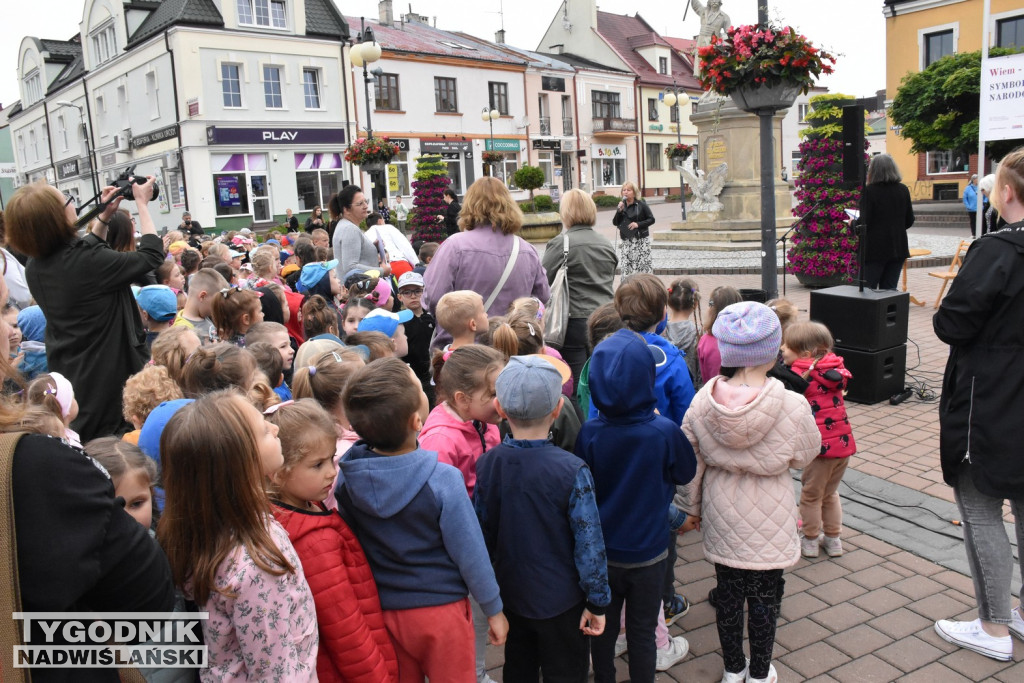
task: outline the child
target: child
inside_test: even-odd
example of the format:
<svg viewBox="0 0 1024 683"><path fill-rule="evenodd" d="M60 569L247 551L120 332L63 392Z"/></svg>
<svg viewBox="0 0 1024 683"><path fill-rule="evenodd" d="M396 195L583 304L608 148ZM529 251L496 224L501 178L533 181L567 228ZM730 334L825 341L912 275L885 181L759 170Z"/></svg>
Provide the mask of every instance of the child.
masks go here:
<svg viewBox="0 0 1024 683"><path fill-rule="evenodd" d="M819 452L820 438L807 402L766 375L775 364L782 336L780 321L767 306L754 302L742 302L718 310L712 331L719 347L722 365L732 376L713 375L698 395L684 421L683 430L697 453L697 474L683 492L680 506L689 515L684 528L701 528L705 555L715 566L717 581L714 603L725 668L722 683L778 680L771 662L776 626L784 588L783 569L797 563L800 553L796 523L796 508L789 468L804 468ZM744 603L750 606L748 629L750 645L749 668L743 652Z"/></svg>
<svg viewBox="0 0 1024 683"><path fill-rule="evenodd" d="M357 333L359 322L371 311L377 307L368 299L356 297L349 299L344 309L343 322L343 331L346 336Z"/></svg>
<svg viewBox="0 0 1024 683"><path fill-rule="evenodd" d="M613 333L624 327L613 302L609 302L597 308L589 317L587 323L589 353L592 353L598 344ZM589 380L589 373L590 359L589 356L581 371L577 394L578 402L582 415L592 418L597 416L597 412L593 405L590 397Z"/></svg>
<svg viewBox="0 0 1024 683"><path fill-rule="evenodd" d="M443 295L438 302L435 310L437 325L452 337L451 343L442 350L454 350L462 346L475 343L476 337L488 329L488 317L483 305L484 301L481 295L469 290L456 290Z"/></svg>
<svg viewBox="0 0 1024 683"><path fill-rule="evenodd" d="M177 315L174 322L175 326L183 326L193 329L200 339L201 345L212 344L215 336L215 328L210 318L212 314L211 303L213 299L222 290L228 286L227 280L215 270L211 268L202 268L191 277L188 290L188 296L185 306Z"/></svg>
<svg viewBox="0 0 1024 683"><path fill-rule="evenodd" d="M25 390L27 400L30 404L44 407L60 420L63 427L58 433L53 434L72 446L81 448L80 436L70 426L77 416L79 411L79 406L74 394L74 390L70 382L61 373L52 372L39 375Z"/></svg>
<svg viewBox="0 0 1024 683"><path fill-rule="evenodd" d="M151 363L165 367L170 377L180 385L182 373L186 362L201 345L200 339L193 328L181 325L175 325L160 333L154 341L151 350Z"/></svg>
<svg viewBox="0 0 1024 683"><path fill-rule="evenodd" d="M221 389L234 388L246 395L253 386L257 369L255 358L246 350L224 342L198 349L191 356L183 368L181 386L186 397L195 398Z"/></svg>
<svg viewBox="0 0 1024 683"><path fill-rule="evenodd" d="M384 334L391 342L393 355L400 358L408 354L408 341L406 336L404 324L412 320L413 314L410 310L403 310L397 313L393 313L383 308L377 308L366 315L360 322L358 328L358 333L377 332ZM351 343L361 343L356 340Z"/></svg>
<svg viewBox="0 0 1024 683"><path fill-rule="evenodd" d="M699 288L696 282L689 278L679 278L672 282L668 290L668 318L665 336L682 352L695 389L698 390L703 384L697 356L697 347L701 334L701 314L700 310L701 298Z"/></svg>
<svg viewBox="0 0 1024 683"><path fill-rule="evenodd" d="M593 661L596 683L612 683L615 679L615 642L620 629L618 616L625 602L630 680L653 682L658 661L654 630L663 618L661 606L667 554L668 510L677 486L691 481L695 467L693 451L676 422L654 412L657 405L655 360L645 339L628 330L619 330L598 345L591 359L589 377L590 394L600 416L583 424L575 452L591 468L606 548L611 599L607 613L615 616L593 643ZM689 646L680 635L670 641L667 652L675 662L685 656ZM656 290L664 297L665 289L659 285Z"/></svg>
<svg viewBox="0 0 1024 683"><path fill-rule="evenodd" d="M397 660L383 621L378 594L367 559L353 532L340 516L329 511L322 502L331 496L337 470L334 460L335 433L331 416L312 399L302 399L293 404L283 404L265 418L279 429L284 464L269 479L268 491L274 504L274 516L287 532L304 569L316 608L320 640L317 658L317 674L321 681L349 681L369 683L390 683L398 680Z"/></svg>
<svg viewBox="0 0 1024 683"><path fill-rule="evenodd" d="M776 315L779 319L783 330L783 335L790 325L798 321L799 309L790 300L783 298L769 300L766 304Z"/></svg>
<svg viewBox="0 0 1024 683"><path fill-rule="evenodd" d="M420 380L421 385L428 397L429 406L433 409L435 402L434 388L431 383L430 370L430 344L435 328L435 318L421 306L424 283L422 275L415 272L403 274L398 281L398 297L403 306L413 313L413 317L404 324L409 350L402 360L408 363Z"/></svg>
<svg viewBox="0 0 1024 683"><path fill-rule="evenodd" d="M358 281L348 290L350 296L354 295L368 299L374 306L392 311L394 302L392 288L389 279L384 277L370 277Z"/></svg>
<svg viewBox="0 0 1024 683"><path fill-rule="evenodd" d="M782 382L786 389L803 395L809 387L809 382L799 374L793 371L784 360L782 351L780 351L776 365L769 371L768 376L777 379ZM798 320L798 310L796 306L786 299L781 298L771 300L765 304L778 316L783 332L784 339L787 328Z"/></svg>
<svg viewBox="0 0 1024 683"><path fill-rule="evenodd" d="M23 336L21 347L23 357L17 368L27 382L35 378L38 374L47 372L48 367L47 363L45 341L46 320L42 310L39 306L34 305L24 308L18 315L18 324Z"/></svg>
<svg viewBox="0 0 1024 683"><path fill-rule="evenodd" d="M276 426L265 422L261 414L238 393L227 391L207 395L180 409L168 422L162 441L163 480L166 491L166 506L157 537L167 556L176 585L210 617L202 623L210 667L202 672L204 680L298 681L315 679L318 641L314 602L299 559L284 529L272 516L270 502L263 488L264 480L284 464Z"/></svg>
<svg viewBox="0 0 1024 683"><path fill-rule="evenodd" d="M265 342L256 342L255 344L247 345L246 350L253 355L259 372L268 387L280 401L289 401L293 399L291 391L284 382L283 362L277 349ZM264 408L270 407L268 403Z"/></svg>
<svg viewBox="0 0 1024 683"><path fill-rule="evenodd" d="M343 343L339 335L339 313L337 308L320 295L314 294L304 301L301 308L301 315L304 338L308 340L329 339L338 343Z"/></svg>
<svg viewBox="0 0 1024 683"><path fill-rule="evenodd" d="M503 352L507 356L541 354L563 361L560 353L544 344L542 314L539 316L521 308L516 310L513 303L511 312L490 331L490 345ZM572 374L562 388L562 394L571 399L573 392Z"/></svg>
<svg viewBox="0 0 1024 683"><path fill-rule="evenodd" d="M474 504L502 593L510 629L505 649L504 681L537 680L542 670L544 678L585 681L589 670L589 636L598 636L604 631L605 611L610 600L603 538L591 472L579 458L553 445L547 435L565 400L561 394L562 376L552 364L540 356L513 356L496 380L497 412L510 423L513 437L484 454L478 462Z"/></svg>
<svg viewBox="0 0 1024 683"><path fill-rule="evenodd" d="M3 317L8 326L9 334L10 362L16 368L21 362L20 351L19 347L23 338L18 321L20 310L16 305L8 303L4 306L3 313Z"/></svg>
<svg viewBox="0 0 1024 683"><path fill-rule="evenodd" d="M147 348L151 348L153 342L159 333L171 327L178 312L176 294L166 285L150 285L141 288L137 294L136 299L141 315L143 326L146 331L146 338Z"/></svg>
<svg viewBox="0 0 1024 683"><path fill-rule="evenodd" d="M123 389L123 417L134 426L134 430L125 434L121 439L137 446L142 427L150 413L163 402L183 398L182 390L170 376L166 368L159 365L147 365L142 370L128 378Z"/></svg>
<svg viewBox="0 0 1024 683"><path fill-rule="evenodd" d="M395 357L396 341L381 332L373 331L362 331L349 335L346 339L348 346L354 348L364 348L368 350L368 362L382 358L386 358Z"/></svg>
<svg viewBox="0 0 1024 683"><path fill-rule="evenodd" d="M701 379L705 384L713 377L717 376L720 372L722 365L717 343L712 332L714 323L719 312L728 306L743 301L737 289L726 286L720 286L713 290L708 301L708 314L704 324L704 333L698 342L697 352Z"/></svg>
<svg viewBox="0 0 1024 683"><path fill-rule="evenodd" d="M296 285L296 290L307 297L317 294L322 295L328 302L334 302L341 293L341 285L336 274L337 260L309 263L302 267L301 273Z"/></svg>
<svg viewBox="0 0 1024 683"><path fill-rule="evenodd" d="M424 242L419 246L418 255L420 263L414 268L414 272L420 275L424 275L426 270L433 258L439 248L440 244L436 242Z"/></svg>
<svg viewBox="0 0 1024 683"><path fill-rule="evenodd" d="M365 365L364 360L355 352L345 348L320 354L308 365L300 366L296 371L293 382L293 394L296 399L313 398L333 417L336 442L335 451L336 464L360 437L352 429L345 414L341 396L348 381L357 370ZM336 509L336 500L331 496L327 501L328 508Z"/></svg>
<svg viewBox="0 0 1024 683"><path fill-rule="evenodd" d="M286 375L291 368L295 353L290 342L290 338L287 328L279 323L266 321L252 326L247 332L245 338L247 347L254 343L266 342L277 350L282 360L282 369Z"/></svg>
<svg viewBox="0 0 1024 683"><path fill-rule="evenodd" d="M355 372L343 394L345 413L363 440L355 445L341 462L341 472L335 493L341 514L353 528L371 564L379 590L385 623L394 644L403 681L471 681L475 677L473 628L466 590L478 600L487 616L490 644L503 645L508 626L501 611L502 603L479 526L458 470L438 461L436 454L418 447L417 438L428 403L410 367L394 358L378 360Z"/></svg>
<svg viewBox="0 0 1024 683"><path fill-rule="evenodd" d="M261 294L250 290L243 290L236 286L230 286L219 291L212 301L211 310L218 337L222 341L244 348L245 340L245 335L251 325L263 322L263 314L259 299Z"/></svg>
<svg viewBox="0 0 1024 683"><path fill-rule="evenodd" d="M843 393L852 375L844 366L843 359L832 352L833 340L828 328L817 322L795 322L784 331L782 349L783 361L810 383L804 394L809 403L822 439L820 454L803 469L800 503L800 515L802 522L801 552L806 557L817 557L821 545L830 558L844 554L840 538L842 517L841 503L837 490L851 455L856 452L851 426L845 409Z"/></svg>
<svg viewBox="0 0 1024 683"><path fill-rule="evenodd" d="M658 278L650 274L636 273L626 278L615 292L614 301L615 307L626 328L640 334L651 348L651 353L655 354L657 371L655 390L659 413L680 425L695 392L685 361L681 353L671 342L655 333L658 324L664 319L667 302L666 289Z"/></svg>
<svg viewBox="0 0 1024 683"><path fill-rule="evenodd" d="M104 468L110 476L114 486L114 496L124 499L125 511L146 529L150 529L153 521L154 486L157 480L157 464L135 445L112 436L95 439L85 445L86 452Z"/></svg>

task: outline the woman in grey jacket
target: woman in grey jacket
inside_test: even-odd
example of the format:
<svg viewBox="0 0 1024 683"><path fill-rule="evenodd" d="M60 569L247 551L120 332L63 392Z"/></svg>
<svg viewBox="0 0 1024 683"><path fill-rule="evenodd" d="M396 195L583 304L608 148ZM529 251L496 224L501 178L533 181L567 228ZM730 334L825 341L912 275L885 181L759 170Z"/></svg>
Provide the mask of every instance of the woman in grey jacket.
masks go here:
<svg viewBox="0 0 1024 683"><path fill-rule="evenodd" d="M565 193L560 204L561 216L565 232L554 237L547 244L541 263L546 270L549 284L553 281L563 260L563 234L567 234L569 247L567 280L569 287L569 322L565 338L561 345L554 345L562 354L572 371L574 388L578 386L580 373L587 359L587 319L600 306L611 301L614 293L613 283L618 258L610 241L593 230L597 215L595 203L588 194L578 189L572 189Z"/></svg>
<svg viewBox="0 0 1024 683"><path fill-rule="evenodd" d="M384 276L390 275L390 267L387 263L382 264L377 249L359 227L359 223L365 220L369 214L369 205L361 189L353 185L349 185L340 192L330 197L328 207L332 220L338 221L332 240L334 258L339 262L336 270L339 281L344 282L348 272L356 268L366 270L378 268Z"/></svg>

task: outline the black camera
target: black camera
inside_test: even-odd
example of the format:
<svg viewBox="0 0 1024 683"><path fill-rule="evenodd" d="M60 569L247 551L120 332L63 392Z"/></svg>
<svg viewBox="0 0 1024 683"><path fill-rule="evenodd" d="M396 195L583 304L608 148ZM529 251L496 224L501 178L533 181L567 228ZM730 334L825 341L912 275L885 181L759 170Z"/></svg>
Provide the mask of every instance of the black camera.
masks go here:
<svg viewBox="0 0 1024 683"><path fill-rule="evenodd" d="M135 177L135 167L133 166L125 169L116 179L112 180L109 184L116 188L116 192L111 198L111 200L121 197L128 200L134 200L132 185L137 184L141 185L148 181L146 177ZM155 201L159 195L159 189L157 183L154 181L151 201Z"/></svg>

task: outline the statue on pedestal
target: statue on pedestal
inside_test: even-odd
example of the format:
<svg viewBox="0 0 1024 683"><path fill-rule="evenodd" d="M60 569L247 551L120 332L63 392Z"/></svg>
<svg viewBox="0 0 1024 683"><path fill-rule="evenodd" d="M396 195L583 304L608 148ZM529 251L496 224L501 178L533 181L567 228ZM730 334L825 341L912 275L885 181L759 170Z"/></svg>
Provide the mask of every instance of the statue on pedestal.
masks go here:
<svg viewBox="0 0 1024 683"><path fill-rule="evenodd" d="M700 48L710 45L712 36L718 35L722 38L727 37L727 30L731 23L729 16L721 11L722 0L708 0L708 5L704 6L699 0L691 0L691 5L696 13L701 19L701 24L694 51L694 76L699 78L701 74L699 54Z"/></svg>

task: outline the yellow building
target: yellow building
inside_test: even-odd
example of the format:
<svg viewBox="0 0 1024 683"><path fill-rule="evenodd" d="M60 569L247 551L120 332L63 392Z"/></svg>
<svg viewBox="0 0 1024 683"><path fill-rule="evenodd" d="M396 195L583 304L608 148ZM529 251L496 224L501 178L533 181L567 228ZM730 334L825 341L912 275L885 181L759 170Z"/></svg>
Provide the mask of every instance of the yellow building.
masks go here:
<svg viewBox="0 0 1024 683"><path fill-rule="evenodd" d="M950 54L976 51L981 48L983 36L984 0L885 0L883 9L886 20L886 93L893 98L906 74L920 71L939 58ZM969 154L952 150L936 150L920 154L910 154L911 141L901 138L890 119L886 139L886 147L897 163L914 199L958 199L972 174L978 172L976 151ZM1024 46L1024 8L1020 0L991 0L991 14L989 28L990 46Z"/></svg>

